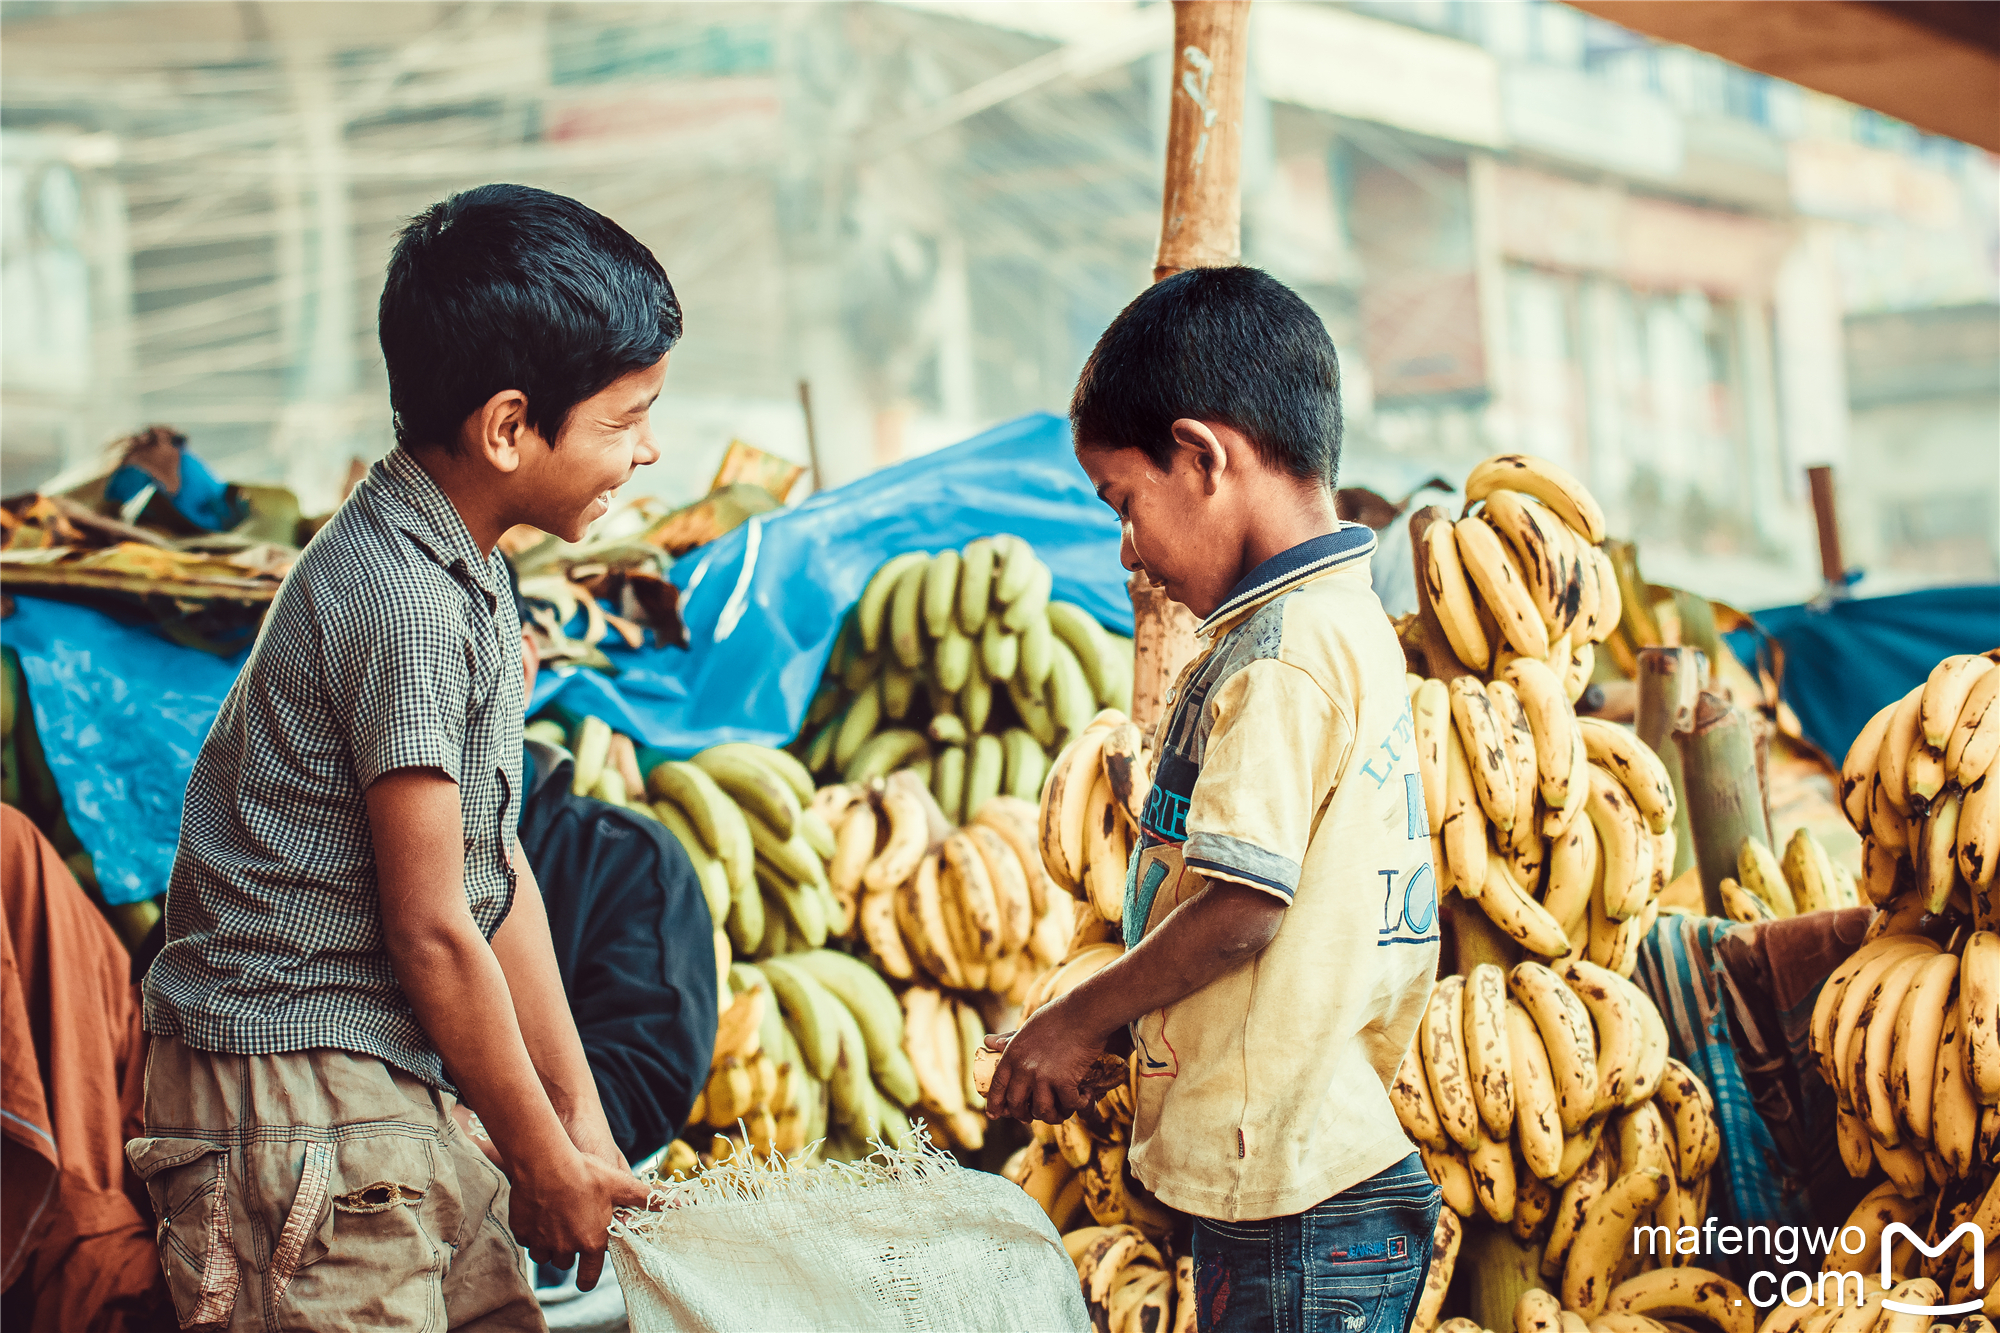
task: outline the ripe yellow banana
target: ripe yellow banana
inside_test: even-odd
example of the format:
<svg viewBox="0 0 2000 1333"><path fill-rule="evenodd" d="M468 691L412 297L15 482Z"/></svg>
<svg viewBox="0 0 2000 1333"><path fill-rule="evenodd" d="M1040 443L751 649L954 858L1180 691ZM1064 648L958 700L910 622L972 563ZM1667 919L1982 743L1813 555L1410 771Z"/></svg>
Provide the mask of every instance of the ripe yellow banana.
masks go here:
<svg viewBox="0 0 2000 1333"><path fill-rule="evenodd" d="M1589 553L1595 565L1600 596L1600 603L1596 642L1606 642L1622 622L1623 595L1616 565L1604 547L1600 545L1592 548Z"/></svg>
<svg viewBox="0 0 2000 1333"><path fill-rule="evenodd" d="M1590 1014L1597 1038L1597 1090L1592 1114L1606 1113L1623 1105L1637 1071L1642 1043L1641 1023L1619 978L1609 970L1585 960L1569 960L1556 969Z"/></svg>
<svg viewBox="0 0 2000 1333"><path fill-rule="evenodd" d="M1589 772L1590 791L1585 810L1599 835L1603 864L1603 900L1605 913L1614 920L1625 921L1642 911L1650 890L1652 849L1650 838L1642 836L1645 826L1625 787L1601 766L1593 762Z"/></svg>
<svg viewBox="0 0 2000 1333"><path fill-rule="evenodd" d="M1560 1165L1564 1142L1555 1084L1548 1055L1531 1017L1518 1000L1508 999L1506 1022L1510 1072L1513 1085L1516 1135L1525 1164L1532 1176L1545 1180L1554 1177Z"/></svg>
<svg viewBox="0 0 2000 1333"><path fill-rule="evenodd" d="M1085 816L1085 888L1088 898L1098 915L1115 924L1122 920L1129 849L1127 831L1120 809L1113 801L1108 780L1101 774L1094 785Z"/></svg>
<svg viewBox="0 0 2000 1333"><path fill-rule="evenodd" d="M1002 955L1013 955L1026 949L1035 924L1035 916L1026 878L1018 859L998 832L989 826L975 823L960 831L976 848L994 897L999 930L999 950Z"/></svg>
<svg viewBox="0 0 2000 1333"><path fill-rule="evenodd" d="M1920 890L1931 913L1941 913L1949 901L1958 879L1956 856L1962 801L1961 794L1954 790L1932 803L1920 826L1921 835L1912 851Z"/></svg>
<svg viewBox="0 0 2000 1333"><path fill-rule="evenodd" d="M1676 795L1665 767L1658 755L1629 729L1597 718L1578 719L1590 759L1611 773L1626 790L1650 829L1656 834L1672 826L1676 812Z"/></svg>
<svg viewBox="0 0 2000 1333"><path fill-rule="evenodd" d="M1557 1192L1548 1182L1534 1175L1527 1167L1520 1153L1515 1151L1512 1162L1515 1192L1511 1230L1517 1240L1528 1241L1534 1236L1555 1206Z"/></svg>
<svg viewBox="0 0 2000 1333"><path fill-rule="evenodd" d="M1540 1288L1530 1288L1522 1293L1516 1304L1513 1314L1513 1333L1562 1333L1560 1301L1552 1293Z"/></svg>
<svg viewBox="0 0 2000 1333"><path fill-rule="evenodd" d="M1817 839L1803 826L1794 831L1787 843L1781 869L1799 912L1807 912L1822 910L1840 905L1838 884L1830 859Z"/></svg>
<svg viewBox="0 0 2000 1333"><path fill-rule="evenodd" d="M1980 1104L1990 1107L2000 1102L2000 933L1984 929L1974 932L1966 941L1960 969L1960 1017L1967 1082Z"/></svg>
<svg viewBox="0 0 2000 1333"><path fill-rule="evenodd" d="M1776 858L1760 838L1746 837L1738 852L1736 865L1739 883L1770 907L1774 916L1780 919L1796 916L1798 908L1789 885Z"/></svg>
<svg viewBox="0 0 2000 1333"><path fill-rule="evenodd" d="M1548 875L1542 905L1562 926L1567 937L1574 943L1587 927L1589 903L1596 888L1601 867L1599 840L1594 824L1587 819L1576 821L1568 831L1556 838L1550 852Z"/></svg>
<svg viewBox="0 0 2000 1333"><path fill-rule="evenodd" d="M964 942L968 947L961 955L961 961L971 958L990 961L1005 953L998 897L978 846L968 830L960 829L948 836L941 847L946 866L954 880L952 885L958 892L958 906L965 931Z"/></svg>
<svg viewBox="0 0 2000 1333"><path fill-rule="evenodd" d="M1038 830L1043 862L1052 878L1074 895L1082 890L1085 865L1085 831L1092 792L1101 775L1101 757L1108 730L1087 730L1070 741L1054 762L1042 793Z"/></svg>
<svg viewBox="0 0 2000 1333"><path fill-rule="evenodd" d="M1930 1141L1935 1065L1943 1033L1946 1012L1955 995L1960 961L1955 954L1941 953L1923 961L1895 1017L1888 1068L1888 1092L1899 1120L1919 1140Z"/></svg>
<svg viewBox="0 0 2000 1333"><path fill-rule="evenodd" d="M1507 1139L1495 1140L1481 1133L1475 1146L1467 1154L1467 1166L1471 1175L1475 1196L1482 1211L1495 1222L1503 1224L1512 1222L1517 1191L1513 1165L1513 1156Z"/></svg>
<svg viewBox="0 0 2000 1333"><path fill-rule="evenodd" d="M1919 709L1919 726L1923 743L1942 752L1948 745L1970 691L1976 682L1994 669L1995 663L1987 657L1976 654L1958 654L1945 657L1933 668L1922 688Z"/></svg>
<svg viewBox="0 0 2000 1333"><path fill-rule="evenodd" d="M1541 835L1536 819L1539 769L1535 736L1525 707L1515 687L1502 678L1487 683L1488 700L1498 721L1513 772L1514 807L1512 821L1505 831L1509 853L1533 865L1532 874L1525 869L1517 877L1529 885L1538 881L1542 856Z"/></svg>
<svg viewBox="0 0 2000 1333"><path fill-rule="evenodd" d="M1968 691L1946 745L1947 766L1953 779L1965 787L1990 766L1996 754L2000 754L2000 710L1991 706L2000 696L2000 672L1987 672L1976 679Z"/></svg>
<svg viewBox="0 0 2000 1333"><path fill-rule="evenodd" d="M1445 864L1440 870L1449 874L1449 885L1471 900L1482 895L1487 876L1488 842L1486 817L1477 798L1473 772L1463 743L1455 726L1447 731L1445 739L1446 800L1439 836L1445 852Z"/></svg>
<svg viewBox="0 0 2000 1333"><path fill-rule="evenodd" d="M1400 1123L1413 1142L1433 1148L1445 1148L1451 1142L1437 1113L1420 1049L1414 1043L1401 1062L1390 1088L1390 1098Z"/></svg>
<svg viewBox="0 0 2000 1333"><path fill-rule="evenodd" d="M1145 802L1150 792L1150 782L1145 769L1143 738L1138 728L1128 721L1122 721L1106 731L1101 764L1113 798L1132 828L1137 828L1143 816Z"/></svg>
<svg viewBox="0 0 2000 1333"><path fill-rule="evenodd" d="M927 811L921 798L905 786L892 782L882 795L882 810L889 827L886 841L881 850L866 866L863 873L863 885L870 890L894 889L909 879L929 848L930 834Z"/></svg>
<svg viewBox="0 0 2000 1333"><path fill-rule="evenodd" d="M1908 803L1913 816L1927 813L1946 782L1943 752L1920 742L1912 750L1906 763L1905 778Z"/></svg>
<svg viewBox="0 0 2000 1333"><path fill-rule="evenodd" d="M1957 822L1956 859L1959 871L1972 892L1977 925L1983 929L2000 929L2000 902L1994 892L1996 867L2000 867L2000 760L1964 787Z"/></svg>
<svg viewBox="0 0 2000 1333"><path fill-rule="evenodd" d="M1836 1093L1840 1103L1858 1111L1853 1102L1850 1076L1853 1069L1851 1045L1858 1025L1886 975L1916 955L1934 953L1938 946L1922 936L1899 937L1902 944L1871 957L1846 986L1840 996L1838 1012L1831 1029L1830 1054L1823 1066L1823 1071Z"/></svg>
<svg viewBox="0 0 2000 1333"><path fill-rule="evenodd" d="M1473 587L1462 563L1450 521L1440 518L1428 527L1422 537L1425 582L1430 598L1454 655L1468 668L1482 673L1488 669L1495 648L1479 618Z"/></svg>
<svg viewBox="0 0 2000 1333"><path fill-rule="evenodd" d="M1635 1313L1659 1319L1693 1320L1710 1324L1722 1333L1756 1333L1755 1306L1738 1285L1721 1275L1704 1268L1666 1268L1638 1274L1614 1287L1606 1303L1606 1313Z"/></svg>
<svg viewBox="0 0 2000 1333"><path fill-rule="evenodd" d="M965 989L966 980L941 895L941 855L922 856L915 872L895 890L894 906L896 922L917 963L933 978L955 989Z"/></svg>
<svg viewBox="0 0 2000 1333"><path fill-rule="evenodd" d="M1559 1186L1567 1185L1583 1168L1600 1143L1605 1120L1593 1120L1577 1133L1564 1137L1563 1154L1556 1174L1550 1181Z"/></svg>
<svg viewBox="0 0 2000 1333"><path fill-rule="evenodd" d="M1515 879L1505 857L1490 852L1487 859L1487 878L1477 901L1490 919L1506 934L1520 944L1527 953L1546 958L1559 958L1569 950L1569 939L1562 924Z"/></svg>
<svg viewBox="0 0 2000 1333"><path fill-rule="evenodd" d="M1486 499L1501 488L1522 492L1544 503L1587 542L1594 544L1604 541L1606 533L1603 510L1577 478L1550 461L1524 454L1501 454L1486 459L1471 471L1464 486L1468 505Z"/></svg>
<svg viewBox="0 0 2000 1333"><path fill-rule="evenodd" d="M1665 1172L1657 1168L1646 1167L1621 1174L1591 1206L1571 1245L1565 1262L1562 1295L1564 1306L1593 1318L1602 1313L1610 1291L1612 1273L1630 1251L1632 1232L1639 1220L1665 1197L1670 1180Z"/></svg>
<svg viewBox="0 0 2000 1333"><path fill-rule="evenodd" d="M1558 675L1541 662L1522 657L1509 665L1505 679L1513 685L1525 710L1533 733L1540 795L1552 812L1569 804L1569 789L1579 731L1578 721Z"/></svg>
<svg viewBox="0 0 2000 1333"><path fill-rule="evenodd" d="M1720 1155L1721 1139L1712 1096L1699 1078L1681 1062L1669 1058L1656 1100L1671 1119L1676 1147L1675 1160L1681 1183L1691 1186L1710 1171Z"/></svg>
<svg viewBox="0 0 2000 1333"><path fill-rule="evenodd" d="M1045 914L1051 895L1036 836L1037 809L1027 800L1009 795L994 798L973 813L973 822L996 832L1017 860L1028 893L1032 916L1038 920Z"/></svg>
<svg viewBox="0 0 2000 1333"><path fill-rule="evenodd" d="M1493 614L1507 643L1524 656L1546 659L1550 647L1548 627L1540 613L1523 574L1492 527L1477 515L1461 519L1452 526L1462 565L1486 608Z"/></svg>
<svg viewBox="0 0 2000 1333"><path fill-rule="evenodd" d="M1463 1036L1463 976L1453 975L1441 979L1433 989L1418 1035L1434 1107L1447 1135L1462 1150L1470 1151L1478 1142L1478 1110L1471 1089Z"/></svg>
<svg viewBox="0 0 2000 1333"><path fill-rule="evenodd" d="M1434 1333L1443 1302L1451 1283L1464 1232L1463 1220L1454 1209L1447 1207L1440 1209L1433 1237L1429 1267L1413 1318L1411 1333ZM1193 1297L1191 1288L1185 1298L1192 1309ZM1195 1327L1190 1314L1189 1331ZM1177 1325L1173 1333L1183 1333Z"/></svg>
<svg viewBox="0 0 2000 1333"><path fill-rule="evenodd" d="M1433 838L1441 833L1447 809L1446 795L1447 779L1446 745L1454 724L1451 716L1449 689L1443 680L1431 678L1421 682L1412 699L1415 740L1430 832Z"/></svg>
<svg viewBox="0 0 2000 1333"><path fill-rule="evenodd" d="M896 920L894 890L864 890L857 901L856 922L860 935L884 975L895 980L910 980L914 975L914 965Z"/></svg>
<svg viewBox="0 0 2000 1333"><path fill-rule="evenodd" d="M1923 686L1918 685L1898 702L1887 727L1877 765L1877 775L1882 795L1906 818L1911 812L1908 799L1908 766L1911 754L1921 744L1920 711ZM1875 812L1871 808L1871 828Z"/></svg>
<svg viewBox="0 0 2000 1333"><path fill-rule="evenodd" d="M1590 1017L1581 1000L1549 968L1531 961L1516 965L1509 977L1510 994L1527 1010L1541 1036L1556 1083L1559 1113L1565 1135L1575 1135L1589 1118L1595 1106L1597 1089L1596 1044Z"/></svg>
<svg viewBox="0 0 2000 1333"><path fill-rule="evenodd" d="M1553 637L1562 634L1573 620L1581 593L1571 596L1572 552L1564 537L1567 530L1562 520L1546 508L1513 491L1500 488L1487 496L1482 515L1504 542L1521 569L1538 610Z"/></svg>
<svg viewBox="0 0 2000 1333"><path fill-rule="evenodd" d="M1515 818L1514 769L1503 735L1503 725L1479 679L1464 675L1453 680L1449 687L1452 717L1469 766L1476 795L1487 821L1503 831L1511 829Z"/></svg>
<svg viewBox="0 0 2000 1333"><path fill-rule="evenodd" d="M1506 1021L1508 1001L1505 972L1493 963L1481 963L1467 975L1463 990L1462 1032L1467 1058L1467 1073L1476 1107L1489 1137L1504 1146L1513 1131L1515 1104Z"/></svg>
<svg viewBox="0 0 2000 1333"><path fill-rule="evenodd" d="M1864 726L1850 747L1842 764L1839 793L1842 806L1852 826L1864 833L1869 831L1869 792L1877 767L1882 744L1898 704L1891 703L1878 710Z"/></svg>
<svg viewBox="0 0 2000 1333"><path fill-rule="evenodd" d="M1441 1191L1446 1208L1461 1218L1470 1219L1478 1210L1478 1199L1465 1156L1454 1146L1434 1148L1419 1144L1419 1154L1428 1174Z"/></svg>
<svg viewBox="0 0 2000 1333"><path fill-rule="evenodd" d="M1564 1185L1555 1207L1550 1233L1539 1269L1545 1277L1556 1278L1562 1274L1570 1250L1594 1203L1603 1195L1611 1180L1612 1154L1610 1146L1594 1133L1590 1152ZM1601 1131L1601 1122L1593 1129Z"/></svg>

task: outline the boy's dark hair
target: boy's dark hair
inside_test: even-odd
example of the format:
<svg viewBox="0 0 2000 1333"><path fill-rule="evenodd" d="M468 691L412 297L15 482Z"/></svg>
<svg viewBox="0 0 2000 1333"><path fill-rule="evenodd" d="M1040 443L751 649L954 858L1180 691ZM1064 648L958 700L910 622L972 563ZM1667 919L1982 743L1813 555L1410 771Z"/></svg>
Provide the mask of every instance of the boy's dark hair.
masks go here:
<svg viewBox="0 0 2000 1333"><path fill-rule="evenodd" d="M575 200L531 187L495 183L459 193L427 209L399 232L379 305L379 336L387 367L396 436L402 446L437 445L455 453L461 423L497 392L516 388L527 396L526 421L553 445L572 408L626 374L654 364L679 340L682 314L666 274L649 250L610 220Z"/></svg>
<svg viewBox="0 0 2000 1333"><path fill-rule="evenodd" d="M1337 479L1342 429L1337 354L1322 321L1297 294L1259 269L1236 266L1189 269L1152 285L1129 304L1103 332L1082 371L1069 409L1074 438L1078 446L1136 448L1164 470L1173 454L1171 423L1184 418L1224 424L1244 433L1266 465L1332 487Z"/></svg>

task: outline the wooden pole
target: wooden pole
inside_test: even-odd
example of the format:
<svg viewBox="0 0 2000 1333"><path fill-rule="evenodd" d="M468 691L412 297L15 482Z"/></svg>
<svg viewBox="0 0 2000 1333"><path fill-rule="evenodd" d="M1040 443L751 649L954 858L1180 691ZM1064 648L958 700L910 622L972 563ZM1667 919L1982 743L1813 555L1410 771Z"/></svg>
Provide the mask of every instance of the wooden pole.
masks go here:
<svg viewBox="0 0 2000 1333"><path fill-rule="evenodd" d="M1841 548L1832 468L1829 464L1807 467L1807 472L1817 533L1823 581L1828 592L1842 592L1847 588L1845 568Z"/></svg>
<svg viewBox="0 0 2000 1333"><path fill-rule="evenodd" d="M1161 233L1153 275L1154 282L1188 268L1229 264L1240 258L1241 222L1240 188L1242 117L1247 59L1249 0L1175 0L1174 54ZM1135 671L1131 718L1144 733L1151 733L1165 712L1166 698L1182 669L1196 655L1196 619L1140 570L1127 583L1134 610Z"/></svg>
<svg viewBox="0 0 2000 1333"><path fill-rule="evenodd" d="M1707 915L1725 917L1720 890L1721 879L1735 877L1737 856L1745 838L1754 836L1771 845L1758 778L1754 742L1748 717L1716 693L1701 694L1691 731L1675 735L1682 752L1691 827Z"/></svg>
<svg viewBox="0 0 2000 1333"><path fill-rule="evenodd" d="M1640 740L1656 752L1665 766L1676 794L1675 858L1669 878L1676 878L1696 862L1690 822L1688 794L1678 736L1693 728L1696 704L1706 673L1702 652L1689 648L1657 646L1642 648L1638 655L1639 677L1635 729Z"/></svg>
<svg viewBox="0 0 2000 1333"><path fill-rule="evenodd" d="M816 436L816 428L812 405L809 379L801 378L798 382L798 394L801 406L814 494L825 488Z"/></svg>
<svg viewBox="0 0 2000 1333"><path fill-rule="evenodd" d="M1508 1227L1481 1220L1467 1224L1455 1274L1465 1274L1468 1316L1484 1329L1511 1329L1516 1304L1523 1292L1548 1286L1539 1273L1543 1245L1518 1240Z"/></svg>

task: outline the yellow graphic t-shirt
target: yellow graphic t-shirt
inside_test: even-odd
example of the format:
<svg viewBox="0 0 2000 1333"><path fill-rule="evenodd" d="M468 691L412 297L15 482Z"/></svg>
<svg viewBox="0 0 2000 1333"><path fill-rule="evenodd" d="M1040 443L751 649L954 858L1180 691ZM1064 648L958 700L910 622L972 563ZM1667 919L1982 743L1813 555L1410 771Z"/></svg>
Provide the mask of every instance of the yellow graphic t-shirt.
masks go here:
<svg viewBox="0 0 2000 1333"><path fill-rule="evenodd" d="M1413 1151L1387 1096L1395 1071L1412 1041L1433 981L1438 957L1437 897L1401 649L1368 580L1372 532L1345 525L1260 564L1201 626L1209 648L1182 672L1154 741L1155 778L1129 874L1123 928L1132 947L1209 878L1235 881L1271 893L1289 905L1274 941L1252 962L1132 1025L1140 1076L1129 1163L1140 1180L1171 1207L1213 1220L1253 1220L1299 1213L1397 1163Z"/></svg>

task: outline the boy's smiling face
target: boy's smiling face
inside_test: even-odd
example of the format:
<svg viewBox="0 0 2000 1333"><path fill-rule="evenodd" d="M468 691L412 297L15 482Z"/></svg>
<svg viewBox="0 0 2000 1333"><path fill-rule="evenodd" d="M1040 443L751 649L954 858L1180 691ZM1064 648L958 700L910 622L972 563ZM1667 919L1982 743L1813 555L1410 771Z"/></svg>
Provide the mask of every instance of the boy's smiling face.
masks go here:
<svg viewBox="0 0 2000 1333"><path fill-rule="evenodd" d="M572 543L581 540L591 523L608 512L615 492L641 467L661 457L648 415L663 386L668 357L663 355L656 364L628 373L574 407L552 448L531 431L522 430L521 466L513 482L531 514L521 520Z"/></svg>

